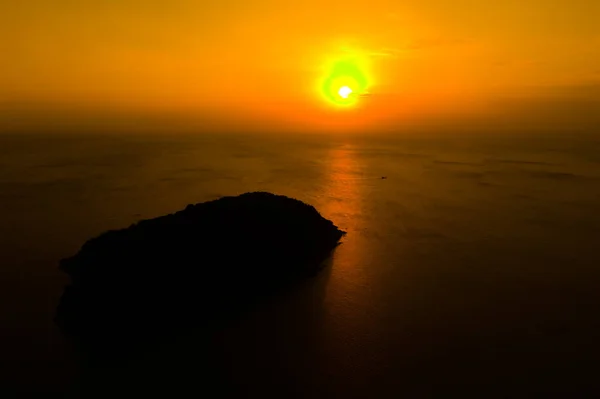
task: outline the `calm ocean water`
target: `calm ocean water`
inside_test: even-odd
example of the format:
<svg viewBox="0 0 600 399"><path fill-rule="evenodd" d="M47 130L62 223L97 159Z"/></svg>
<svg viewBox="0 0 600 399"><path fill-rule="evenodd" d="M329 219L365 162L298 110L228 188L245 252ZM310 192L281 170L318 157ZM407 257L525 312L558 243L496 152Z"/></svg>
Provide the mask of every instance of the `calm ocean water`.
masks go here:
<svg viewBox="0 0 600 399"><path fill-rule="evenodd" d="M79 367L50 319L66 280L57 269L58 259L74 254L84 241L106 230L182 209L185 205L259 189L291 196L313 204L323 215L348 232L327 270L284 298L249 314L224 333L221 358L238 391L260 396L361 397L422 397L462 392L486 392L486 396L513 396L594 389L600 345L596 340L600 333L600 140L571 138L409 137L240 136L172 136L0 137L0 320L1 386L11 391L65 392L75 379ZM163 359L139 375L147 385L174 366ZM191 365L187 379L199 383ZM200 355L185 347L190 359Z"/></svg>

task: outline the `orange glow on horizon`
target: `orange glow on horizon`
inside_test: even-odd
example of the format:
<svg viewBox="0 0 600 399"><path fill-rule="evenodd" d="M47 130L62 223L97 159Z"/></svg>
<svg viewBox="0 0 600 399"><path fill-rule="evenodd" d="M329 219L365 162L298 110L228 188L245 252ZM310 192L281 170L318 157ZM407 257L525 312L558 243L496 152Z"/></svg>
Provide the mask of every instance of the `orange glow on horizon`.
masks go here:
<svg viewBox="0 0 600 399"><path fill-rule="evenodd" d="M211 129L228 125L232 119L245 121L257 130L295 125L318 129L370 129L451 115L478 116L499 111L493 104L501 98L536 99L580 95L577 90L600 86L600 59L596 55L600 40L596 15L600 15L600 3L579 1L548 7L546 0L533 0L525 4L502 3L460 4L450 0L399 3L389 0L375 0L365 4L309 1L290 7L273 0L259 0L240 3L227 0L206 5L186 0L176 0L168 6L125 1L117 3L51 3L41 0L3 4L0 16L3 61L0 66L0 124L3 116L23 107L31 115L64 112L67 119L90 113L100 117L113 108L123 113L181 115L200 121L210 115ZM531 110L541 117L550 112Z"/></svg>

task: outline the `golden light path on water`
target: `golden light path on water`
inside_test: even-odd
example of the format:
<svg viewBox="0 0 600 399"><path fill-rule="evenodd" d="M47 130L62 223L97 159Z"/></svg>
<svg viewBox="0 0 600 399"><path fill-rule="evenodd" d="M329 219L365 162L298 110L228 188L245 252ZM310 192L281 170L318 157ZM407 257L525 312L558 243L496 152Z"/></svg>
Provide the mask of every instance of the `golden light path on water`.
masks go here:
<svg viewBox="0 0 600 399"><path fill-rule="evenodd" d="M364 191L361 185L366 183L363 177L364 169L352 145L345 144L332 148L329 152L325 168L327 181L324 194L317 207L323 216L333 221L340 228L348 233L334 253L331 266L323 272L327 275L321 304L323 337L326 344L323 350L328 354L323 361L338 359L329 366L333 369L341 369L352 366L352 360L344 357L350 353L361 353L360 344L369 330L370 308L373 300L371 286L371 278L368 272L370 267L368 245L364 238Z"/></svg>

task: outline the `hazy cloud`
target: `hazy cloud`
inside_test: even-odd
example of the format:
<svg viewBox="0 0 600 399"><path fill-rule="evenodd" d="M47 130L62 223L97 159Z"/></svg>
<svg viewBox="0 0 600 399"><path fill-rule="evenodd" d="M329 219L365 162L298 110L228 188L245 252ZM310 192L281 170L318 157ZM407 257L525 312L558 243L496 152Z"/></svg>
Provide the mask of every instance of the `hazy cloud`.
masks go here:
<svg viewBox="0 0 600 399"><path fill-rule="evenodd" d="M393 58L397 58L401 52L401 50L396 48L381 48L381 49L374 51L369 54L372 57Z"/></svg>
<svg viewBox="0 0 600 399"><path fill-rule="evenodd" d="M514 125L522 127L557 129L567 129L600 133L600 83L594 84L584 84L576 86L570 86L535 88L530 89L530 94L518 96L497 98L492 103L503 125Z"/></svg>
<svg viewBox="0 0 600 399"><path fill-rule="evenodd" d="M463 38L434 38L430 39L422 39L414 40L406 44L405 47L408 50L420 50L440 47L455 46L469 44L471 41Z"/></svg>

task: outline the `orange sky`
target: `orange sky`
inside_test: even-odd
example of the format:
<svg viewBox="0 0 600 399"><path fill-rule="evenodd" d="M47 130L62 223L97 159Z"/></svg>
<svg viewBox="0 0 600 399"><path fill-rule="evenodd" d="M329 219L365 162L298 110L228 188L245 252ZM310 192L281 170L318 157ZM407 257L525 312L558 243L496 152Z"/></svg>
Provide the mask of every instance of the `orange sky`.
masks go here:
<svg viewBox="0 0 600 399"><path fill-rule="evenodd" d="M0 12L0 126L46 115L91 116L115 115L169 115L199 122L210 119L212 128L228 127L236 120L255 129L293 125L305 129L372 129L447 117L477 117L497 113L498 103L509 110L526 106L540 116L562 105L568 115L569 104L600 104L600 2L593 0L543 0L490 2L458 0L428 0L397 2L392 0L279 2L274 0L248 1L223 0L218 2L137 0L28 1L2 3ZM322 99L317 88L327 63L350 53L369 66L369 96L360 99L356 106L338 109Z"/></svg>

